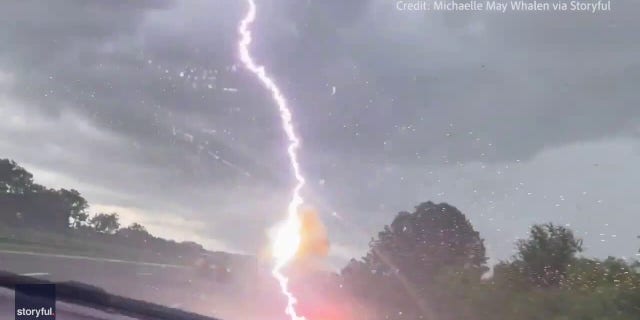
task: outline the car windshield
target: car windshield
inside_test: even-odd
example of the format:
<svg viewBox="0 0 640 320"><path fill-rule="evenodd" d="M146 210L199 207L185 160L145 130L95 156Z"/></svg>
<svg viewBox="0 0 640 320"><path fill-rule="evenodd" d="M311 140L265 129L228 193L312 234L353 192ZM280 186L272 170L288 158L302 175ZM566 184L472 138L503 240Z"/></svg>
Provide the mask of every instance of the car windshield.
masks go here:
<svg viewBox="0 0 640 320"><path fill-rule="evenodd" d="M640 42L640 2L631 0L525 0L521 1L431 0L241 0L41 1L5 1L0 9L0 271L6 279L89 286L113 295L221 319L348 320L638 319L640 315L640 202L636 199L640 173ZM19 288L1 282L0 307L12 314ZM80 301L65 302L60 292L58 308L62 312ZM91 318L106 317L91 307L81 314Z"/></svg>

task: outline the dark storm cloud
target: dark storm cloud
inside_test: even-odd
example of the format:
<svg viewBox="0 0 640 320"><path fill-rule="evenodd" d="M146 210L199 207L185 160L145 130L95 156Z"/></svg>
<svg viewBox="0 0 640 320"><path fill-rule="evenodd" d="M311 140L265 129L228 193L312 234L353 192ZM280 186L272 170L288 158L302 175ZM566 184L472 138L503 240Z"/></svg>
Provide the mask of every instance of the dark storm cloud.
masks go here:
<svg viewBox="0 0 640 320"><path fill-rule="evenodd" d="M637 131L640 112L635 84L640 81L639 44L630 40L640 31L634 15L639 5L630 0L613 3L613 12L595 15L412 13L395 11L395 1L382 0L332 1L259 1L253 49L258 62L265 63L289 98L303 142L302 160L309 177L308 197L325 213L339 211L361 230L354 233L351 226L328 218L332 235L343 247L362 247L370 235L398 211L430 199L460 203L490 240L499 241L503 236L486 217L502 217L503 229L524 229L531 219L491 209L522 181L544 175L544 167L535 162L550 158L545 151L592 141L605 141ZM6 77L2 134L12 137L1 145L3 155L70 178L91 190L91 199L104 205L138 208L149 217L160 211L203 223L199 236L218 239L234 248L251 251L259 246L264 229L281 216L291 179L279 119L266 91L239 65L236 57L237 25L245 7L244 1L59 1L50 4L40 1L17 1L3 6L0 16L0 87ZM507 165L532 167L533 174L511 173L495 177ZM539 209L547 199L526 200L521 203ZM545 213L536 217L553 218Z"/></svg>
<svg viewBox="0 0 640 320"><path fill-rule="evenodd" d="M637 12L638 4L628 1L617 1L613 12L596 15L560 14L411 13L395 11L395 1L372 1L358 9L358 14L341 20L342 4L323 2L322 9L308 15L323 15L325 28L309 26L311 19L296 19L297 35L289 37L289 52L304 52L304 59L290 62L289 55L276 53L268 57L269 62L280 61L278 72L283 78L304 77L289 89L305 110L312 109L318 112L300 114L313 118L305 121L306 137L321 149L337 149L335 141L344 142L341 153L356 149L364 156L399 161L422 162L425 156L437 159L445 155L452 161L482 160L487 161L525 159L531 157L544 148L624 133L638 120L639 112L634 106L640 100L632 84L640 77L640 67L633 57L640 47L628 41L639 31L633 12ZM335 97L327 95L333 84L339 90ZM300 81L305 81L310 90L300 90ZM386 149L381 143L388 140Z"/></svg>
<svg viewBox="0 0 640 320"><path fill-rule="evenodd" d="M101 2L57 3L52 9L37 2L22 2L3 12L8 32L4 33L9 50L3 55L2 64L13 73L17 83L13 93L33 107L54 115L65 109L71 109L93 120L98 126L125 136L133 144L144 149L137 155L147 164L156 162L157 166L180 165L186 170L194 166L183 155L197 150L204 155L215 154L232 163L238 163L239 168L253 165L253 155L241 154L236 150L243 142L224 137L222 133L239 135L237 125L256 129L261 136L281 137L279 132L262 126L264 114L244 111L234 112L235 108L256 104L263 96L244 95L239 99L221 90L223 86L233 86L240 78L228 71L234 59L231 47L237 16L214 21L227 21L211 37L203 38L205 31L203 23L211 20L204 16L189 23L182 22L182 29L160 24L149 28L142 28L145 22L153 18L154 14L163 15L162 10L175 10L177 5L170 2ZM215 127L220 134L212 136L208 126ZM225 168L217 172L218 178L230 170ZM240 13L237 6L231 6L229 10L236 9L234 15ZM257 171L257 175L268 176L268 172ZM219 90L206 90L210 84Z"/></svg>
<svg viewBox="0 0 640 320"><path fill-rule="evenodd" d="M148 210L163 210L207 221L212 213L211 204L228 208L235 188L217 186L243 184L251 179L253 185L268 181L274 191L289 181L285 176L274 174L272 166L281 162L278 155L271 161L272 143L278 143L282 133L264 124L277 119L271 112L253 112L247 107L265 100L265 94L252 85L245 87L246 76L234 72L235 26L242 9L234 2L226 3L226 10L232 14L212 17L209 12L221 4L194 3L188 7L169 1L131 2L127 1L101 2L58 2L54 5L25 1L6 5L0 16L3 30L0 41L6 45L0 53L0 69L11 76L10 96L14 98L4 106L9 114L25 112L24 120L31 128L25 131L8 125L7 134L13 140L3 148L7 156L74 177L82 177L86 185L99 185L126 195L108 199L103 194L98 200L123 206L143 206ZM111 137L108 143L85 136L75 128L79 123ZM253 90L258 93L237 95L223 90L225 86L248 92ZM262 197L251 190L243 192L248 196ZM171 19L180 20L176 25Z"/></svg>
<svg viewBox="0 0 640 320"><path fill-rule="evenodd" d="M334 206L359 218L371 235L380 224L388 222L396 211L411 208L408 199L416 202L434 198L459 203L487 233L494 245L504 239L497 230L513 229L517 224L522 232L529 223L558 219L548 210L491 209L526 180L508 183L495 176L508 171L509 164L543 161L536 157L547 150L637 134L640 96L634 87L640 77L640 66L634 56L639 50L638 44L629 42L640 30L633 14L639 5L631 1L616 2L613 12L595 15L565 14L406 13L395 11L395 1L369 1L353 14L341 15L342 3L324 1L320 8L288 18L273 12L262 17L264 25L283 25L282 18L292 24L274 36L263 30L266 39L276 38L277 45L263 44L261 51L291 97L305 142L304 159L314 182L323 181L320 191ZM536 208L566 191L548 186L549 198L521 199L520 205ZM452 174L466 162L490 163L489 169L465 171L465 175ZM478 195L460 194L455 181L470 181ZM573 217L573 222L588 219L582 206L581 213L564 212ZM511 246L507 242L491 252L503 257ZM545 177L544 166L535 165L537 173ZM627 237L624 252L634 252ZM629 217L631 211L623 210L619 218ZM595 164L601 155L590 154ZM549 170L554 170L556 163L548 163ZM594 230L599 227L591 225L583 228Z"/></svg>

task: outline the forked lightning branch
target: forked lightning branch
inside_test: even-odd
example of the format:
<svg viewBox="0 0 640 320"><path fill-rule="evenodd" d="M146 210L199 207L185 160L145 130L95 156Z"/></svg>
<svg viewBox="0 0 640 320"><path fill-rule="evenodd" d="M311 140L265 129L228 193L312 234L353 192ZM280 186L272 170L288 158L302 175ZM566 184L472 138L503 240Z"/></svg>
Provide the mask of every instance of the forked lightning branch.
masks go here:
<svg viewBox="0 0 640 320"><path fill-rule="evenodd" d="M415 11L437 11L462 12L485 11L506 13L507 11L522 12L542 12L555 11L595 13L611 11L611 0L589 1L568 0L560 1L525 1L521 0L513 1L495 1L497 0L481 1L476 0L468 1L442 0L420 1L404 1L400 0L395 2L395 9L399 11L404 11L408 12Z"/></svg>

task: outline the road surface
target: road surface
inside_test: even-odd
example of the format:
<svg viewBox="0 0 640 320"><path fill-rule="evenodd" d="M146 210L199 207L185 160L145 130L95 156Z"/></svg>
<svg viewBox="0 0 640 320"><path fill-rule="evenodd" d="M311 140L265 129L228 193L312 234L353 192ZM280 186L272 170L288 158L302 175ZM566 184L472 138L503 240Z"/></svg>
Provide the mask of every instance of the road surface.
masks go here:
<svg viewBox="0 0 640 320"><path fill-rule="evenodd" d="M209 316L215 316L226 320L243 319L250 319L259 314L266 316L265 312L274 311L272 302L269 310L263 309L259 291L252 287L251 282L244 285L238 283L220 284L212 277L199 276L189 268L171 265L135 263L120 260L91 258L74 256L6 251L0 251L0 270L6 271L56 282L63 281L77 281L102 288L110 293L198 313ZM12 298L4 294L0 294L0 319L4 319L4 313L8 300L13 313ZM62 318L64 308L58 313ZM70 319L76 319L69 315Z"/></svg>

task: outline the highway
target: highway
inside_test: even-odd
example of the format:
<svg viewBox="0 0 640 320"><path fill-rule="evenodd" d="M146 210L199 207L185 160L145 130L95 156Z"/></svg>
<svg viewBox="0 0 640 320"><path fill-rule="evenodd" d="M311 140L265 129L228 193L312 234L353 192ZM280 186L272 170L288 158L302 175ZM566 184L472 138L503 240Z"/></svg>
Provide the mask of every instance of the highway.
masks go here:
<svg viewBox="0 0 640 320"><path fill-rule="evenodd" d="M281 313L277 299L273 304L274 294L254 281L243 281L237 278L229 283L217 283L214 278L198 275L189 268L171 265L137 263L110 259L101 259L75 256L8 251L0 251L0 270L6 271L56 282L67 281L80 282L99 287L113 294L154 303L227 320L240 319L279 319ZM13 299L9 293L5 292L0 295L0 319L4 319L5 313L13 314ZM77 308L59 303L58 319L75 319L74 312ZM80 319L88 319L86 309ZM111 314L104 319L115 319ZM103 319L96 315L95 319Z"/></svg>

